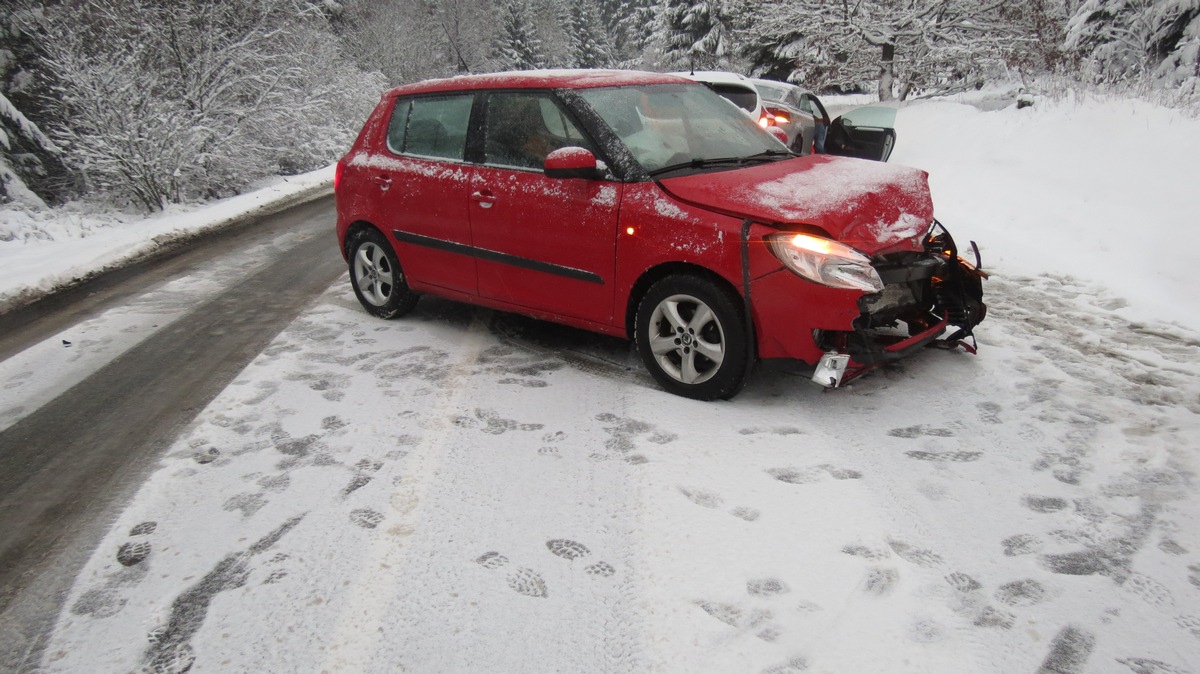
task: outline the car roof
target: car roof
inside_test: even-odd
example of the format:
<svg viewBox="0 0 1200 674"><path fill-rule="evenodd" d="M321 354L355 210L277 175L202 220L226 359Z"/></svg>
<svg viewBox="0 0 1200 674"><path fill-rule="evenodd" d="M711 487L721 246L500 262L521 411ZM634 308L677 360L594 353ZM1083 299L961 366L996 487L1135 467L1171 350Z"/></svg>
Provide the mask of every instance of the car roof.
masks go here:
<svg viewBox="0 0 1200 674"><path fill-rule="evenodd" d="M809 90L801 86L788 82L787 82L757 78L750 80L754 85L779 88L790 90L791 89L797 89L804 93L810 93Z"/></svg>
<svg viewBox="0 0 1200 674"><path fill-rule="evenodd" d="M691 83L688 79L668 74L626 70L572 69L547 69L543 70L512 71L429 80L397 86L386 93L390 95L495 89L556 88L579 89L614 86L679 83Z"/></svg>
<svg viewBox="0 0 1200 674"><path fill-rule="evenodd" d="M692 71L671 73L687 79L704 83L726 86L730 85L752 91L757 95L757 90L750 79L737 73L718 71Z"/></svg>

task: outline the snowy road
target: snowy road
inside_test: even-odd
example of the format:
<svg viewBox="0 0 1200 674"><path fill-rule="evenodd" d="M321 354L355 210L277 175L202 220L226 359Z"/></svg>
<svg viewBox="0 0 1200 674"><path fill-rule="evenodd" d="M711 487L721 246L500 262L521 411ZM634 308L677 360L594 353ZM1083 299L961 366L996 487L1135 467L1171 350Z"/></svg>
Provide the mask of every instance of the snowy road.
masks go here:
<svg viewBox="0 0 1200 674"><path fill-rule="evenodd" d="M380 323L357 308L344 277L283 332L188 428L105 537L74 585L39 672L193 671L544 672L1200 672L1200 542L1193 438L1200 437L1200 338L1177 327L1131 324L1110 312L1107 292L1047 276L1008 279L1001 274L989 284L992 316L981 331L982 355L930 352L828 395L799 378L761 370L733 402L700 404L658 392L622 343L426 297L407 319Z"/></svg>
<svg viewBox="0 0 1200 674"><path fill-rule="evenodd" d="M0 624L5 662L36 643L37 636L53 622L56 595L70 588L70 580L111 519L151 469L154 461L188 422L344 267L328 234L333 202L327 199L273 218L247 231L232 233L162 264L139 270L141 275L96 289L83 301L5 332L1 344L7 356L0 366L0 592Z"/></svg>

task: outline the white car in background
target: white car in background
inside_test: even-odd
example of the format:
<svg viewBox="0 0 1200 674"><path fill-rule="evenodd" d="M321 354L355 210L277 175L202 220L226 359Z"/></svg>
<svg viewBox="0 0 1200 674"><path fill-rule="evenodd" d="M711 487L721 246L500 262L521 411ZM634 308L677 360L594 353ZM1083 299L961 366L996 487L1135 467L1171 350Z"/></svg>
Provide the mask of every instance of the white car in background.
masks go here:
<svg viewBox="0 0 1200 674"><path fill-rule="evenodd" d="M741 109L764 129L783 131L778 137L789 149L798 154L823 153L836 154L886 162L895 144L894 124L897 108L886 104L876 104L850 110L832 121L819 99L811 92L795 85L768 80L756 80L736 73L723 71L687 71L671 73L700 82Z"/></svg>
<svg viewBox="0 0 1200 674"><path fill-rule="evenodd" d="M751 82L759 92L768 126L778 127L788 135L788 147L799 154L824 153L824 141L831 119L818 97L809 90L789 83L771 80L752 79Z"/></svg>
<svg viewBox="0 0 1200 674"><path fill-rule="evenodd" d="M753 83L751 79L737 73L720 71L688 71L671 73L700 82L738 107L758 123L765 128L770 125L765 120L765 112L759 92Z"/></svg>

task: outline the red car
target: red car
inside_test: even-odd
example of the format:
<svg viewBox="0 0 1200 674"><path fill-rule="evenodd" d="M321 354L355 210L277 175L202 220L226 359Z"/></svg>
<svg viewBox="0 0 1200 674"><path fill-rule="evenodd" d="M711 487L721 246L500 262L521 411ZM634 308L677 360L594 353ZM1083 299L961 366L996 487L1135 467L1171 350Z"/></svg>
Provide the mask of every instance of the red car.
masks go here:
<svg viewBox="0 0 1200 674"><path fill-rule="evenodd" d="M703 84L670 75L622 71L533 71L460 77L405 85L386 92L336 171L337 233L356 296L368 312L383 319L404 315L423 292L634 340L650 373L667 391L698 399L730 398L741 389L755 361L783 358L815 366L814 380L831 387L929 344L961 345L984 316L978 256L969 264L935 217L924 171L828 155L799 157Z"/></svg>

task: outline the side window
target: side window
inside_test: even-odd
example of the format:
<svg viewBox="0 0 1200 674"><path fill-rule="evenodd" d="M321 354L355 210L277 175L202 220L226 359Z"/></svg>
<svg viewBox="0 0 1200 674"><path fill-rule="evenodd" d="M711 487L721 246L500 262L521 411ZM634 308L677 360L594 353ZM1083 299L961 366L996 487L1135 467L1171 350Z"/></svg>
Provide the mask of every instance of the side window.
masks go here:
<svg viewBox="0 0 1200 674"><path fill-rule="evenodd" d="M429 157L443 158L460 161L464 159L467 131L474 95L447 96L415 98L398 104L389 127L389 147L394 152ZM402 108L407 114L402 130L397 128L397 121L402 115Z"/></svg>
<svg viewBox="0 0 1200 674"><path fill-rule="evenodd" d="M503 92L489 95L486 107L487 120L484 143L484 161L489 164L541 170L547 154L559 148L570 146L581 146L595 152L591 144L549 93L540 92Z"/></svg>

